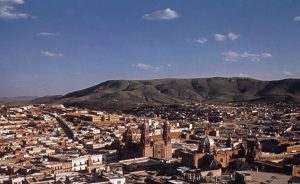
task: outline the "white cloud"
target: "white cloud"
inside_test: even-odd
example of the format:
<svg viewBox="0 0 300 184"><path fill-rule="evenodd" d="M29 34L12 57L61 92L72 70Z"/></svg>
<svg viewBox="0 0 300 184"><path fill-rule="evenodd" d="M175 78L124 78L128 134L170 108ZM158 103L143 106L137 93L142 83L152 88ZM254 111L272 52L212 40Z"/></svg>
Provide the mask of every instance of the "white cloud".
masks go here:
<svg viewBox="0 0 300 184"><path fill-rule="evenodd" d="M6 5L11 4L23 4L24 2L24 0L0 0L0 6L2 4Z"/></svg>
<svg viewBox="0 0 300 184"><path fill-rule="evenodd" d="M136 64L131 66L140 70L147 71L156 72L160 70L162 68L158 66L154 66L141 63Z"/></svg>
<svg viewBox="0 0 300 184"><path fill-rule="evenodd" d="M147 20L171 20L177 18L181 17L180 16L177 12L169 8L164 9L166 10L158 10L148 14L146 14L142 17Z"/></svg>
<svg viewBox="0 0 300 184"><path fill-rule="evenodd" d="M42 33L37 33L38 36L57 36L60 34L56 33L44 32L40 32Z"/></svg>
<svg viewBox="0 0 300 184"><path fill-rule="evenodd" d="M232 40L232 41L237 39L241 36L240 35L232 32L230 32L226 35L222 34L217 34L219 33L214 34L214 37L216 41L224 41L228 39Z"/></svg>
<svg viewBox="0 0 300 184"><path fill-rule="evenodd" d="M24 13L23 13L16 11L14 7L9 5L2 5L4 6L0 6L0 19L9 20L13 19L17 19L28 18L29 16L28 14Z"/></svg>
<svg viewBox="0 0 300 184"><path fill-rule="evenodd" d="M269 53L267 53L255 54L246 52L240 53L232 51L227 51L229 52L223 52L222 55L226 61L236 62L239 61L260 61L267 58L271 57L273 56Z"/></svg>
<svg viewBox="0 0 300 184"><path fill-rule="evenodd" d="M40 53L43 55L50 57L62 57L63 55L64 54L58 53L57 53L46 51L41 51Z"/></svg>
<svg viewBox="0 0 300 184"><path fill-rule="evenodd" d="M293 20L293 21L298 22L300 21L300 16L295 16Z"/></svg>
<svg viewBox="0 0 300 184"><path fill-rule="evenodd" d="M25 0L0 0L0 19L4 20L8 20L21 19L28 18L31 16L27 14L17 11L14 5L18 5L26 3L23 1Z"/></svg>
<svg viewBox="0 0 300 184"><path fill-rule="evenodd" d="M214 34L214 37L216 41L223 41L227 39L225 35L219 34Z"/></svg>
<svg viewBox="0 0 300 184"><path fill-rule="evenodd" d="M199 39L195 39L194 42L201 44L203 44L207 42L208 40L205 38L201 38Z"/></svg>
<svg viewBox="0 0 300 184"><path fill-rule="evenodd" d="M227 35L230 40L235 40L239 38L240 36L241 35L237 34L230 32L231 33L227 33L229 34Z"/></svg>
<svg viewBox="0 0 300 184"><path fill-rule="evenodd" d="M283 74L289 76L294 76L294 73L293 73L289 71L283 71Z"/></svg>

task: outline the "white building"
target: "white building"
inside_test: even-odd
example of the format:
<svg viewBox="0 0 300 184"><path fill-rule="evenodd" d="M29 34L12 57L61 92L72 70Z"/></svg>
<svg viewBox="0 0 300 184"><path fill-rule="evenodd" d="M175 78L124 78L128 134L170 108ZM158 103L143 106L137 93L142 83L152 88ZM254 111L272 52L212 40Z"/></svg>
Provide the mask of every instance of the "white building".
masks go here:
<svg viewBox="0 0 300 184"><path fill-rule="evenodd" d="M89 160L92 162L89 164L93 165L102 164L103 162L103 156L102 154L98 154L96 155L90 155L82 156L77 158L73 158L72 161L72 171L80 171L87 170Z"/></svg>
<svg viewBox="0 0 300 184"><path fill-rule="evenodd" d="M103 155L101 154L97 154L99 155L91 155L90 157L93 165L100 164L102 164L103 160Z"/></svg>
<svg viewBox="0 0 300 184"><path fill-rule="evenodd" d="M88 157L86 156L81 156L83 157L73 158L72 161L72 171L79 171L86 170L87 168Z"/></svg>

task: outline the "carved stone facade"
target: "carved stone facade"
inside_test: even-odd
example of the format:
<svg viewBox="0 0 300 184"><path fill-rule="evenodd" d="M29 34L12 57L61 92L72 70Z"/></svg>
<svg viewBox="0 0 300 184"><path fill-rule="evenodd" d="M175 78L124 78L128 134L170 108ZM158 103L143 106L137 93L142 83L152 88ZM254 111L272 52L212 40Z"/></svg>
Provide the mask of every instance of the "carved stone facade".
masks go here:
<svg viewBox="0 0 300 184"><path fill-rule="evenodd" d="M128 135L124 135L124 137L126 137L125 145L121 152L123 158L147 157L152 157L162 159L171 159L172 157L172 152L171 135L170 126L168 121L165 121L162 128L162 133L160 133L156 134L155 131L151 130L149 124L145 122L140 128L141 135L140 140L140 142L132 143L130 137L129 139Z"/></svg>

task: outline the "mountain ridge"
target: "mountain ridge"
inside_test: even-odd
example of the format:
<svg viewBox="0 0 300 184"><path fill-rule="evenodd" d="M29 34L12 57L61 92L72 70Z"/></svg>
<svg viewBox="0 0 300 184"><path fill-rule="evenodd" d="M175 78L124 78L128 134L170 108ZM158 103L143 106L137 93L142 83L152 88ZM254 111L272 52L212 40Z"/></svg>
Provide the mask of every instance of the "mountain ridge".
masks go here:
<svg viewBox="0 0 300 184"><path fill-rule="evenodd" d="M53 98L47 97L46 103L61 103L66 105L92 108L97 109L109 109L124 110L143 105L170 105L188 103L197 103L201 102L214 103L243 102L249 102L260 101L264 102L271 101L300 102L300 79L286 79L270 81L266 81L249 78L239 77L225 78L227 77L215 77L211 78L196 78L188 79L172 78L164 79L142 80L109 80L82 90L74 91L62 96L57 96ZM43 102L43 98L37 98L31 102Z"/></svg>

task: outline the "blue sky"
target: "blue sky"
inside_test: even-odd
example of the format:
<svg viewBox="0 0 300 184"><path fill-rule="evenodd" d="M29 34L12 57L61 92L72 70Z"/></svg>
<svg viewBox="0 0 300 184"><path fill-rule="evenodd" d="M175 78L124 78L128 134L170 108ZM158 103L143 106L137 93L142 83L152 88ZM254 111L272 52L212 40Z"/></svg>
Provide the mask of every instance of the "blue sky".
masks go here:
<svg viewBox="0 0 300 184"><path fill-rule="evenodd" d="M0 96L6 96L35 95L40 96L65 93L91 86L110 79L188 78L223 76L227 77L236 76L249 77L266 80L289 78L300 78L300 0L205 0L174 1L164 0L122 0L118 1L114 0L0 0Z"/></svg>

